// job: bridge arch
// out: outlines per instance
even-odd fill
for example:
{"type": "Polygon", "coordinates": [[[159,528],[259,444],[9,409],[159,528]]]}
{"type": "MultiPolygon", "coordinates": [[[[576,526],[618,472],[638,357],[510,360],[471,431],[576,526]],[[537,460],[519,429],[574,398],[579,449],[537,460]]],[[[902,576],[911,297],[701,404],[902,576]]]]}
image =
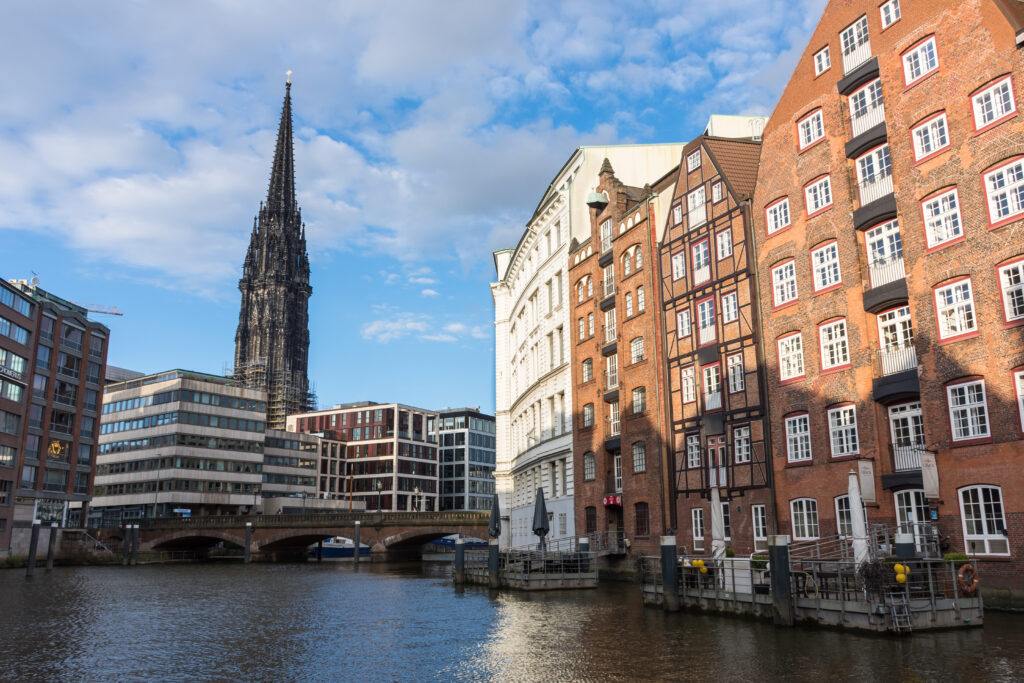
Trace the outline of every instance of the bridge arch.
{"type": "Polygon", "coordinates": [[[461,533],[460,529],[448,527],[435,527],[431,528],[416,527],[380,539],[381,544],[388,549],[410,549],[453,534],[461,533]]]}
{"type": "Polygon", "coordinates": [[[197,530],[188,529],[186,530],[170,531],[139,545],[142,551],[173,550],[204,548],[210,547],[221,541],[230,543],[239,546],[245,546],[244,533],[240,535],[232,532],[213,529],[207,529],[197,530]]]}
{"type": "Polygon", "coordinates": [[[347,535],[352,536],[352,530],[330,529],[314,529],[296,528],[270,533],[257,540],[257,546],[260,551],[267,550],[295,550],[305,548],[319,541],[326,540],[335,536],[347,535]]]}

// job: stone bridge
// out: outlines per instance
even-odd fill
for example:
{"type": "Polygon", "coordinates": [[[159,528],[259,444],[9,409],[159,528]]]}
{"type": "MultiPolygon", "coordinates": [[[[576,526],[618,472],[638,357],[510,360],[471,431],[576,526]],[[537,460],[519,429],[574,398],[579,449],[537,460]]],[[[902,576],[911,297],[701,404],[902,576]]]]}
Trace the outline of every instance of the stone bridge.
{"type": "Polygon", "coordinates": [[[253,560],[272,561],[303,558],[309,545],[336,536],[353,538],[356,520],[360,522],[360,543],[370,546],[373,559],[395,559],[415,557],[423,544],[451,534],[457,534],[484,539],[488,536],[489,512],[456,511],[450,512],[374,512],[314,514],[302,514],[140,519],[140,552],[208,549],[222,541],[241,547],[245,546],[247,524],[251,524],[250,551],[253,560]]]}

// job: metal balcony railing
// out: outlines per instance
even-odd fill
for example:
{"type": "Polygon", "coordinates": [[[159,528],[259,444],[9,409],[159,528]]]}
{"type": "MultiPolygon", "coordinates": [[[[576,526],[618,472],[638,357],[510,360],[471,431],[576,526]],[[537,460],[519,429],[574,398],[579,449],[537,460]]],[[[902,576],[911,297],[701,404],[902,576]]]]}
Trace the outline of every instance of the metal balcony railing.
{"type": "Polygon", "coordinates": [[[722,394],[720,389],[716,391],[704,394],[704,402],[705,410],[719,410],[722,406],[722,394]]]}
{"type": "Polygon", "coordinates": [[[854,138],[875,126],[885,121],[885,116],[884,105],[880,104],[868,108],[858,114],[856,113],[850,117],[852,132],[854,138]]]}
{"type": "Polygon", "coordinates": [[[620,417],[609,417],[609,436],[617,436],[621,433],[620,426],[620,417]]]}
{"type": "Polygon", "coordinates": [[[617,369],[609,371],[607,369],[604,373],[605,383],[606,390],[613,390],[619,387],[619,382],[617,369]]]}
{"type": "Polygon", "coordinates": [[[600,248],[602,253],[609,251],[612,247],[612,240],[610,235],[608,236],[602,236],[600,248]]]}
{"type": "Polygon", "coordinates": [[[694,269],[693,274],[693,283],[696,285],[706,282],[710,279],[710,265],[706,265],[694,269]]]}
{"type": "Polygon", "coordinates": [[[706,204],[700,204],[688,210],[688,229],[692,230],[704,224],[707,219],[706,204]]]}
{"type": "Polygon", "coordinates": [[[603,325],[602,328],[605,344],[609,344],[618,340],[617,326],[615,323],[610,325],[603,325]]]}
{"type": "Polygon", "coordinates": [[[602,280],[602,285],[603,297],[608,297],[614,295],[615,291],[615,280],[602,280]]]}
{"type": "Polygon", "coordinates": [[[82,348],[82,344],[79,342],[75,342],[71,340],[66,338],[62,338],[60,343],[62,347],[69,349],[74,351],[81,352],[82,348]]]}
{"type": "Polygon", "coordinates": [[[51,423],[50,427],[50,431],[54,433],[67,434],[73,434],[73,426],[51,423]]]}
{"type": "Polygon", "coordinates": [[[843,54],[843,59],[844,75],[848,74],[872,57],[870,39],[866,39],[861,43],[848,52],[843,54]]]}
{"type": "Polygon", "coordinates": [[[925,445],[916,443],[908,443],[904,444],[889,444],[892,461],[893,472],[899,472],[912,471],[921,469],[920,454],[925,452],[925,445]]]}
{"type": "Polygon", "coordinates": [[[714,326],[701,327],[699,328],[698,335],[700,344],[707,344],[713,342],[716,338],[716,331],[714,326]]]}
{"type": "Polygon", "coordinates": [[[867,178],[859,184],[859,190],[860,204],[862,207],[893,193],[893,185],[891,169],[886,169],[886,171],[867,178]]]}
{"type": "Polygon", "coordinates": [[[61,404],[69,406],[74,407],[76,402],[76,396],[65,395],[59,394],[54,395],[54,403],[61,404]]]}
{"type": "Polygon", "coordinates": [[[900,280],[905,278],[905,267],[902,255],[886,259],[878,259],[869,264],[870,280],[871,287],[874,288],[900,280]]]}
{"type": "Polygon", "coordinates": [[[887,376],[917,368],[916,348],[911,344],[907,344],[900,346],[896,346],[885,349],[880,349],[877,354],[878,362],[878,371],[880,376],[887,376]]]}

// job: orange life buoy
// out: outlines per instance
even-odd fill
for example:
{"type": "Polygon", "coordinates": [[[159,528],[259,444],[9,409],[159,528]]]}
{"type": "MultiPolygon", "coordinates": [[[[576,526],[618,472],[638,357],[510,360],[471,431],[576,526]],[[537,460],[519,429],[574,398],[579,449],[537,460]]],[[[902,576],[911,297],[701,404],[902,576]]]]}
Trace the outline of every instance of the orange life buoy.
{"type": "Polygon", "coordinates": [[[971,595],[975,593],[979,583],[977,570],[972,564],[964,564],[958,572],[958,583],[963,592],[967,595],[971,595]]]}

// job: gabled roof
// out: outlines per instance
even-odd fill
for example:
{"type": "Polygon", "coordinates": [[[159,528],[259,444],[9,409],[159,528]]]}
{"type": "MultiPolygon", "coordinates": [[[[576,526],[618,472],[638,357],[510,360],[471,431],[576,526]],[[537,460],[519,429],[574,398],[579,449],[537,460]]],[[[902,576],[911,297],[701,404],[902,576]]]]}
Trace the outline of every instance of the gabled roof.
{"type": "Polygon", "coordinates": [[[758,172],[761,144],[752,140],[732,139],[703,136],[704,145],[713,159],[716,166],[724,177],[738,200],[743,200],[752,197],[756,183],[758,172]]]}

